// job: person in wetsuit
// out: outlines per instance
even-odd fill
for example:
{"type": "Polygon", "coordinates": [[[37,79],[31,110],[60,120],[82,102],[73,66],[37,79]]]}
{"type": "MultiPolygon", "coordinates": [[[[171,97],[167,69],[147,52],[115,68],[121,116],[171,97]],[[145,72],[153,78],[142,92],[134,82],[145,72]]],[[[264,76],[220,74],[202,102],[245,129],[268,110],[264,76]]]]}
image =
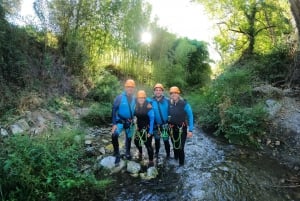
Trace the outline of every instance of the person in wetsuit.
{"type": "Polygon", "coordinates": [[[149,159],[148,167],[152,166],[154,165],[153,158],[154,152],[153,154],[152,140],[153,134],[154,116],[154,112],[152,108],[152,106],[148,100],[146,100],[146,95],[145,91],[141,90],[137,92],[137,99],[134,114],[136,117],[136,123],[137,127],[134,142],[139,152],[139,159],[142,159],[142,144],[144,144],[147,150],[149,159]]]}
{"type": "Polygon", "coordinates": [[[164,143],[166,154],[166,158],[169,159],[170,157],[170,148],[169,137],[168,130],[169,132],[168,125],[168,117],[169,99],[164,96],[164,88],[162,84],[158,83],[153,88],[154,92],[154,96],[152,100],[152,104],[154,112],[155,120],[154,128],[155,148],[155,158],[159,159],[160,139],[161,138],[162,138],[164,143]]]}
{"type": "Polygon", "coordinates": [[[115,162],[116,165],[118,165],[120,161],[120,157],[118,137],[119,137],[123,130],[125,130],[125,141],[126,153],[125,155],[128,160],[132,159],[131,158],[131,152],[130,154],[131,142],[132,135],[134,132],[133,119],[135,104],[135,98],[134,94],[135,88],[135,84],[134,80],[130,79],[128,79],[125,83],[124,88],[125,86],[125,90],[121,94],[116,97],[113,103],[112,110],[112,125],[113,123],[112,130],[112,142],[114,150],[114,156],[116,157],[115,162]]]}
{"type": "Polygon", "coordinates": [[[192,137],[193,127],[194,127],[193,122],[193,115],[191,107],[184,99],[180,97],[180,91],[178,87],[174,86],[169,89],[170,94],[169,115],[169,121],[170,135],[173,146],[175,160],[179,160],[179,165],[182,166],[184,165],[185,157],[184,149],[185,143],[187,137],[192,137]],[[188,120],[188,125],[187,122],[187,118],[188,120]]]}

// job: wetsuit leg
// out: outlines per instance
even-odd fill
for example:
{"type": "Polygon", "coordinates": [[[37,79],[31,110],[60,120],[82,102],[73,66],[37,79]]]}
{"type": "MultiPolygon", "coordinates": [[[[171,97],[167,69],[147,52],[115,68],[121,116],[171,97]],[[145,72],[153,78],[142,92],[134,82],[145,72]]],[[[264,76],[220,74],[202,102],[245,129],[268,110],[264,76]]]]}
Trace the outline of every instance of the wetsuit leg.
{"type": "Polygon", "coordinates": [[[131,133],[132,132],[131,129],[133,128],[129,128],[125,130],[126,136],[125,142],[126,152],[126,157],[129,161],[131,159],[131,155],[130,151],[131,147],[131,136],[132,138],[131,133]]]}
{"type": "Polygon", "coordinates": [[[152,140],[152,136],[148,137],[147,138],[147,142],[146,140],[145,145],[147,149],[149,160],[149,161],[153,161],[153,157],[154,153],[153,154],[152,140]]]}
{"type": "Polygon", "coordinates": [[[187,135],[187,128],[185,128],[187,127],[183,128],[183,132],[181,138],[181,143],[179,151],[178,149],[179,153],[178,151],[179,157],[179,165],[184,165],[185,157],[184,148],[187,135]]]}
{"type": "Polygon", "coordinates": [[[117,127],[115,131],[112,135],[112,143],[114,150],[114,155],[116,158],[115,162],[117,165],[120,161],[120,157],[119,146],[118,138],[122,132],[123,128],[123,124],[117,124],[117,127]]]}
{"type": "Polygon", "coordinates": [[[139,152],[139,154],[142,154],[142,144],[141,146],[140,141],[138,137],[136,136],[134,139],[134,143],[137,148],[139,152]]]}
{"type": "Polygon", "coordinates": [[[170,156],[170,147],[169,138],[163,140],[165,148],[167,158],[171,157],[170,156]]]}
{"type": "Polygon", "coordinates": [[[158,131],[159,130],[155,130],[154,132],[155,146],[155,155],[157,158],[159,154],[160,144],[160,137],[158,131]]]}
{"type": "Polygon", "coordinates": [[[180,146],[179,141],[180,143],[179,138],[179,130],[174,128],[173,131],[173,136],[172,140],[174,155],[174,159],[177,160],[179,159],[179,150],[180,146]]]}

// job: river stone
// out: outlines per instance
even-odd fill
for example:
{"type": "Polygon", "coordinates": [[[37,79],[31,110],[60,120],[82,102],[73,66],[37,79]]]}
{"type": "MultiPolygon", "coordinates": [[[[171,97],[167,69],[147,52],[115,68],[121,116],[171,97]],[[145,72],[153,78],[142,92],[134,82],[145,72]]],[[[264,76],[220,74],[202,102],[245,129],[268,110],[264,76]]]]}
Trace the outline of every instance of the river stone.
{"type": "Polygon", "coordinates": [[[17,121],[17,123],[24,131],[25,129],[25,131],[30,129],[30,127],[26,120],[24,119],[19,119],[21,120],[17,121]]]}
{"type": "Polygon", "coordinates": [[[7,130],[6,130],[3,128],[1,128],[0,131],[1,136],[5,137],[9,135],[8,134],[7,130]]]}
{"type": "Polygon", "coordinates": [[[85,145],[89,146],[92,145],[92,140],[85,140],[85,145]]]}
{"type": "Polygon", "coordinates": [[[156,167],[151,167],[147,169],[147,179],[152,179],[157,177],[158,175],[158,171],[156,167]]]}
{"type": "Polygon", "coordinates": [[[9,127],[10,129],[12,134],[14,134],[23,133],[24,131],[18,124],[14,124],[9,127]]]}
{"type": "Polygon", "coordinates": [[[110,141],[106,139],[102,139],[102,142],[105,144],[109,143],[110,141]]]}
{"type": "Polygon", "coordinates": [[[99,150],[100,154],[104,155],[106,152],[105,153],[105,148],[103,147],[102,146],[99,150]]]}
{"type": "Polygon", "coordinates": [[[133,161],[129,161],[127,164],[127,170],[129,173],[136,174],[141,170],[141,166],[140,164],[133,161]]]}
{"type": "Polygon", "coordinates": [[[268,99],[267,101],[266,99],[266,109],[269,115],[269,118],[272,119],[273,119],[280,110],[282,106],[280,103],[272,99],[268,99]]]}
{"type": "Polygon", "coordinates": [[[120,163],[116,168],[115,163],[115,157],[113,156],[108,156],[104,158],[100,161],[99,166],[102,167],[103,167],[109,170],[113,173],[115,173],[121,171],[125,166],[126,165],[124,161],[121,159],[120,163]]]}

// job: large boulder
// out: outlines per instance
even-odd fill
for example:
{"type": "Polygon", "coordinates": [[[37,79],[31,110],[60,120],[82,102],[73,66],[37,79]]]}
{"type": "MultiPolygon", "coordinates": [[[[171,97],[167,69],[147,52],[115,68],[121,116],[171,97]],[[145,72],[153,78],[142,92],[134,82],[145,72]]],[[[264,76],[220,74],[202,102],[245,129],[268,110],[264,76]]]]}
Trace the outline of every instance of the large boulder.
{"type": "Polygon", "coordinates": [[[115,164],[115,157],[113,156],[108,156],[104,158],[100,161],[99,166],[100,167],[102,167],[108,170],[112,173],[120,172],[123,168],[125,168],[126,165],[124,161],[122,159],[117,167],[115,164]]]}
{"type": "Polygon", "coordinates": [[[140,172],[139,171],[141,170],[141,165],[138,163],[133,161],[129,161],[127,164],[127,171],[132,174],[136,174],[140,172]]]}

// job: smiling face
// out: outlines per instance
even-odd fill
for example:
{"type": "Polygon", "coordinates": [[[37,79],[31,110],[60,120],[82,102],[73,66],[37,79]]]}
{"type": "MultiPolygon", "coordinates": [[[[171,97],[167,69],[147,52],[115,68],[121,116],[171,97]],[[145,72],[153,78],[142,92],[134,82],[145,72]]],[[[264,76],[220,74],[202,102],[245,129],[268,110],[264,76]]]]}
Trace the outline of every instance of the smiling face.
{"type": "Polygon", "coordinates": [[[173,101],[177,102],[178,101],[180,96],[179,93],[173,92],[171,94],[170,92],[170,97],[173,101]]]}
{"type": "Polygon", "coordinates": [[[146,98],[142,97],[141,97],[137,98],[137,100],[138,104],[143,105],[145,102],[146,98]]]}
{"type": "Polygon", "coordinates": [[[163,94],[163,90],[160,88],[158,87],[154,89],[154,96],[157,98],[161,98],[163,94]]]}
{"type": "Polygon", "coordinates": [[[136,88],[132,87],[125,87],[126,95],[131,96],[134,94],[134,89],[136,88]]]}

